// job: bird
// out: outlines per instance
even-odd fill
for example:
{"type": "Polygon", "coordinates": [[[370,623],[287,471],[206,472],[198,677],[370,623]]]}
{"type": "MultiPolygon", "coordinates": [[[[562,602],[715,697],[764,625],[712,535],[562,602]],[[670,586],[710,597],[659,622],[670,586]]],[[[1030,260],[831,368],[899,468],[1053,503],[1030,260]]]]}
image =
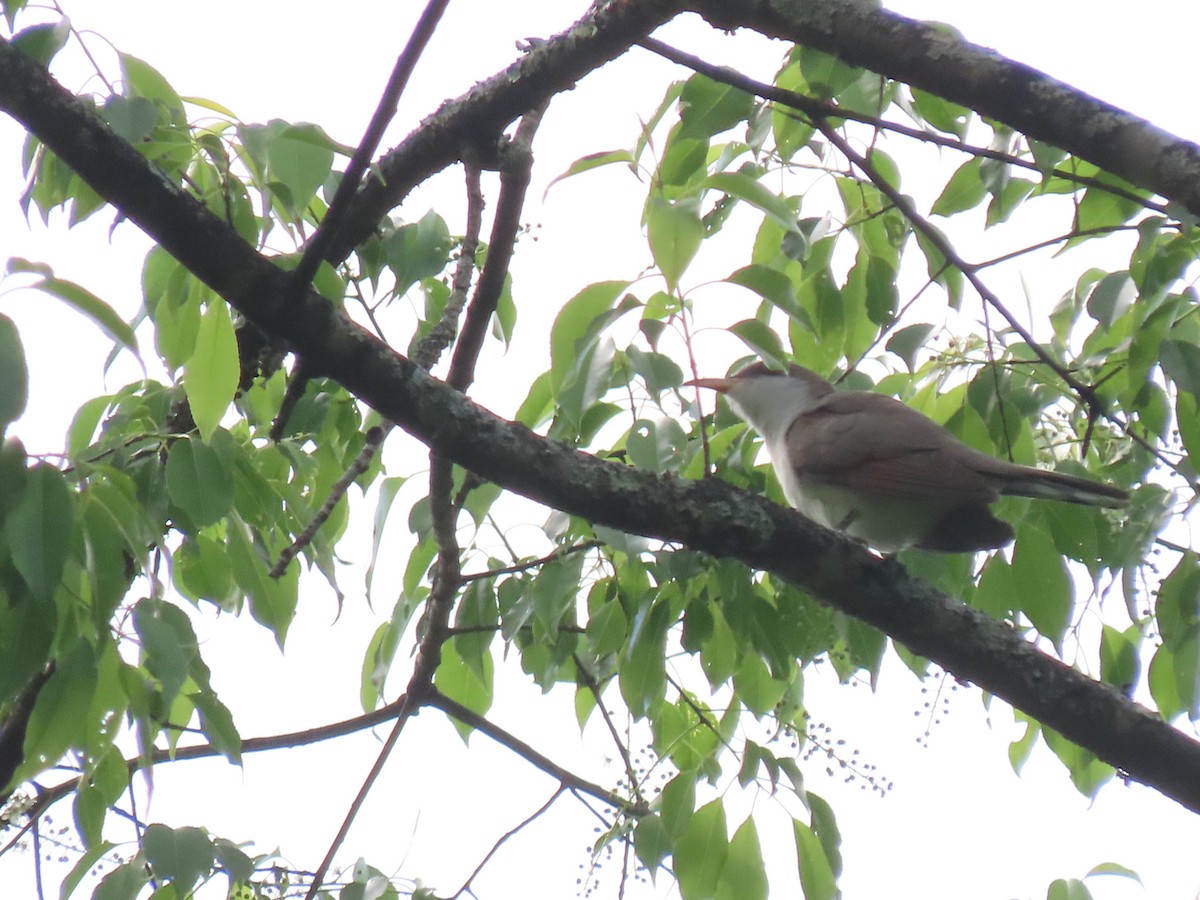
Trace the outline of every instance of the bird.
{"type": "Polygon", "coordinates": [[[989,506],[1005,494],[1117,509],[1126,506],[1130,495],[1117,487],[1076,476],[1000,460],[967,446],[942,426],[896,399],[868,391],[840,390],[811,370],[793,364],[784,372],[757,362],[724,378],[698,378],[686,383],[723,394],[735,413],[762,437],[787,501],[810,520],[861,541],[881,553],[892,554],[909,547],[948,554],[997,549],[1014,541],[1013,527],[993,514],[989,506]]]}

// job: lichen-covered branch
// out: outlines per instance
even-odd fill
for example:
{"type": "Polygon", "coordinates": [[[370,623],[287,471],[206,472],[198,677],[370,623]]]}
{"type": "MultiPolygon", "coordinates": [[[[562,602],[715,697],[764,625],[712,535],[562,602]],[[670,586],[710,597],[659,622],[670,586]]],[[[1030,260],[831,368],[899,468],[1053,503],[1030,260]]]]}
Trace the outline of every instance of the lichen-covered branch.
{"type": "Polygon", "coordinates": [[[1200,216],[1200,147],[1165,131],[1139,117],[1089,95],[1042,72],[958,37],[952,30],[900,16],[866,0],[823,0],[819,4],[797,0],[693,0],[688,6],[722,29],[750,28],[770,37],[800,43],[832,54],[846,62],[918,87],[1002,122],[1023,133],[1077,155],[1134,184],[1181,203],[1192,213],[1200,216]]]}

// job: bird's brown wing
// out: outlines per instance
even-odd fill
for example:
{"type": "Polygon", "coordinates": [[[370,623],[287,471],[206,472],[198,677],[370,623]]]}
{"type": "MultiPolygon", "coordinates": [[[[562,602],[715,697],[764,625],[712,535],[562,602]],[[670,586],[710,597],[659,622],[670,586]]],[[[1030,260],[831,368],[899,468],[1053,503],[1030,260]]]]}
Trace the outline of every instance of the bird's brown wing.
{"type": "Polygon", "coordinates": [[[952,504],[991,503],[999,497],[992,481],[979,471],[989,469],[988,463],[1002,463],[967,447],[930,419],[891,398],[867,392],[835,392],[796,419],[785,436],[799,482],[836,484],[879,496],[903,499],[920,498],[952,504]]]}

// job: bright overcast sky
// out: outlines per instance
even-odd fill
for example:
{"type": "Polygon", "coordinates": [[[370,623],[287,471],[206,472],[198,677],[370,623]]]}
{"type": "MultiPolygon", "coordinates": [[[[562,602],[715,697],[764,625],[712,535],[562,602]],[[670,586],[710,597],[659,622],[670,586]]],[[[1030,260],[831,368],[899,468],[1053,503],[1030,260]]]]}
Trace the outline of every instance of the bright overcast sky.
{"type": "MultiPolygon", "coordinates": [[[[950,715],[920,747],[939,684],[918,685],[892,658],[879,693],[809,684],[809,702],[895,787],[883,798],[806,766],[809,787],[832,801],[843,832],[845,897],[1040,898],[1055,877],[1081,877],[1094,865],[1112,860],[1139,871],[1146,888],[1113,877],[1088,882],[1096,898],[1194,897],[1200,889],[1193,851],[1200,840],[1198,819],[1150,790],[1112,784],[1092,807],[1070,787],[1065,770],[1042,749],[1016,779],[1005,759],[1010,717],[998,703],[992,732],[976,688],[953,690],[950,715]]],[[[180,93],[216,99],[249,122],[276,118],[320,122],[339,142],[357,142],[419,6],[345,0],[333,6],[218,0],[194,7],[186,20],[161,0],[62,3],[74,22],[158,67],[180,93]]],[[[895,11],[952,23],[968,36],[1191,139],[1200,139],[1200,115],[1194,99],[1195,39],[1200,21],[1193,0],[1144,0],[1136,5],[1054,0],[972,3],[959,0],[893,0],[895,11]]],[[[649,259],[635,224],[642,199],[634,186],[596,210],[594,184],[575,178],[540,199],[545,184],[581,154],[628,145],[677,70],[637,48],[553,103],[535,146],[539,162],[524,219],[543,225],[537,244],[521,242],[515,277],[537,282],[548,302],[561,302],[591,280],[633,276],[649,259]]],[[[495,838],[549,798],[554,785],[476,735],[468,752],[438,713],[429,711],[407,733],[344,849],[401,875],[420,875],[442,892],[450,891],[495,838]],[[498,816],[477,821],[475,805],[491,806],[498,816]]],[[[199,822],[231,840],[260,840],[260,851],[280,843],[292,863],[315,866],[377,749],[374,737],[364,734],[329,746],[247,759],[245,772],[218,763],[160,767],[148,818],[179,824],[199,822]]],[[[307,591],[283,661],[268,633],[249,622],[209,626],[227,658],[212,659],[216,685],[248,736],[301,728],[356,713],[358,658],[375,621],[348,573],[346,612],[333,627],[333,602],[319,585],[307,591]]],[[[439,102],[513,61],[517,39],[549,35],[567,26],[584,3],[453,1],[442,29],[419,66],[390,137],[393,144],[439,102]]],[[[0,311],[17,319],[33,369],[30,411],[15,429],[35,451],[54,451],[78,402],[140,375],[132,364],[103,379],[104,346],[93,326],[37,294],[0,292],[0,311]]],[[[126,223],[106,250],[109,217],[98,215],[75,234],[65,234],[62,217],[27,228],[19,210],[21,132],[5,118],[0,121],[0,227],[6,254],[50,263],[61,276],[80,281],[132,318],[140,301],[137,276],[146,242],[126,223]]],[[[591,827],[571,807],[514,840],[480,883],[480,897],[561,897],[586,859],[591,827]]],[[[607,782],[619,773],[579,745],[567,690],[543,698],[519,678],[498,678],[493,718],[570,766],[607,782]],[[569,726],[563,733],[542,733],[540,724],[556,718],[569,726]]],[[[693,22],[673,24],[662,37],[768,81],[780,51],[710,33],[693,22]]],[[[453,224],[462,216],[455,171],[409,201],[400,214],[413,220],[433,205],[453,224]]],[[[0,862],[4,896],[32,896],[29,860],[10,856],[0,862]]],[[[546,346],[535,315],[525,308],[519,328],[534,359],[546,346]]],[[[520,398],[485,384],[481,402],[509,412],[520,398]]],[[[763,848],[795,866],[777,825],[763,848]]],[[[600,897],[615,896],[615,862],[601,872],[600,897]]],[[[98,38],[89,45],[112,73],[111,54],[98,38]]],[[[360,562],[366,555],[342,544],[344,554],[360,562]]],[[[60,804],[54,817],[65,824],[70,808],[60,804]]],[[[638,897],[662,894],[640,886],[638,897]]]]}

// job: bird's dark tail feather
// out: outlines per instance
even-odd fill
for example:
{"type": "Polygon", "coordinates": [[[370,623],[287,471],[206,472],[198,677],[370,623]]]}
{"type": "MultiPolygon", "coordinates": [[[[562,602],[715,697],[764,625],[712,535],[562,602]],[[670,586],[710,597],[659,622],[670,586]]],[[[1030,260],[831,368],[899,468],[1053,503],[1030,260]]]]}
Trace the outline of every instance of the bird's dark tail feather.
{"type": "Polygon", "coordinates": [[[1129,496],[1126,491],[1106,484],[1081,477],[1053,471],[1022,467],[1017,471],[1005,477],[1006,484],[1001,488],[1001,494],[1043,499],[1051,499],[1080,504],[1120,509],[1128,504],[1129,496]]]}

